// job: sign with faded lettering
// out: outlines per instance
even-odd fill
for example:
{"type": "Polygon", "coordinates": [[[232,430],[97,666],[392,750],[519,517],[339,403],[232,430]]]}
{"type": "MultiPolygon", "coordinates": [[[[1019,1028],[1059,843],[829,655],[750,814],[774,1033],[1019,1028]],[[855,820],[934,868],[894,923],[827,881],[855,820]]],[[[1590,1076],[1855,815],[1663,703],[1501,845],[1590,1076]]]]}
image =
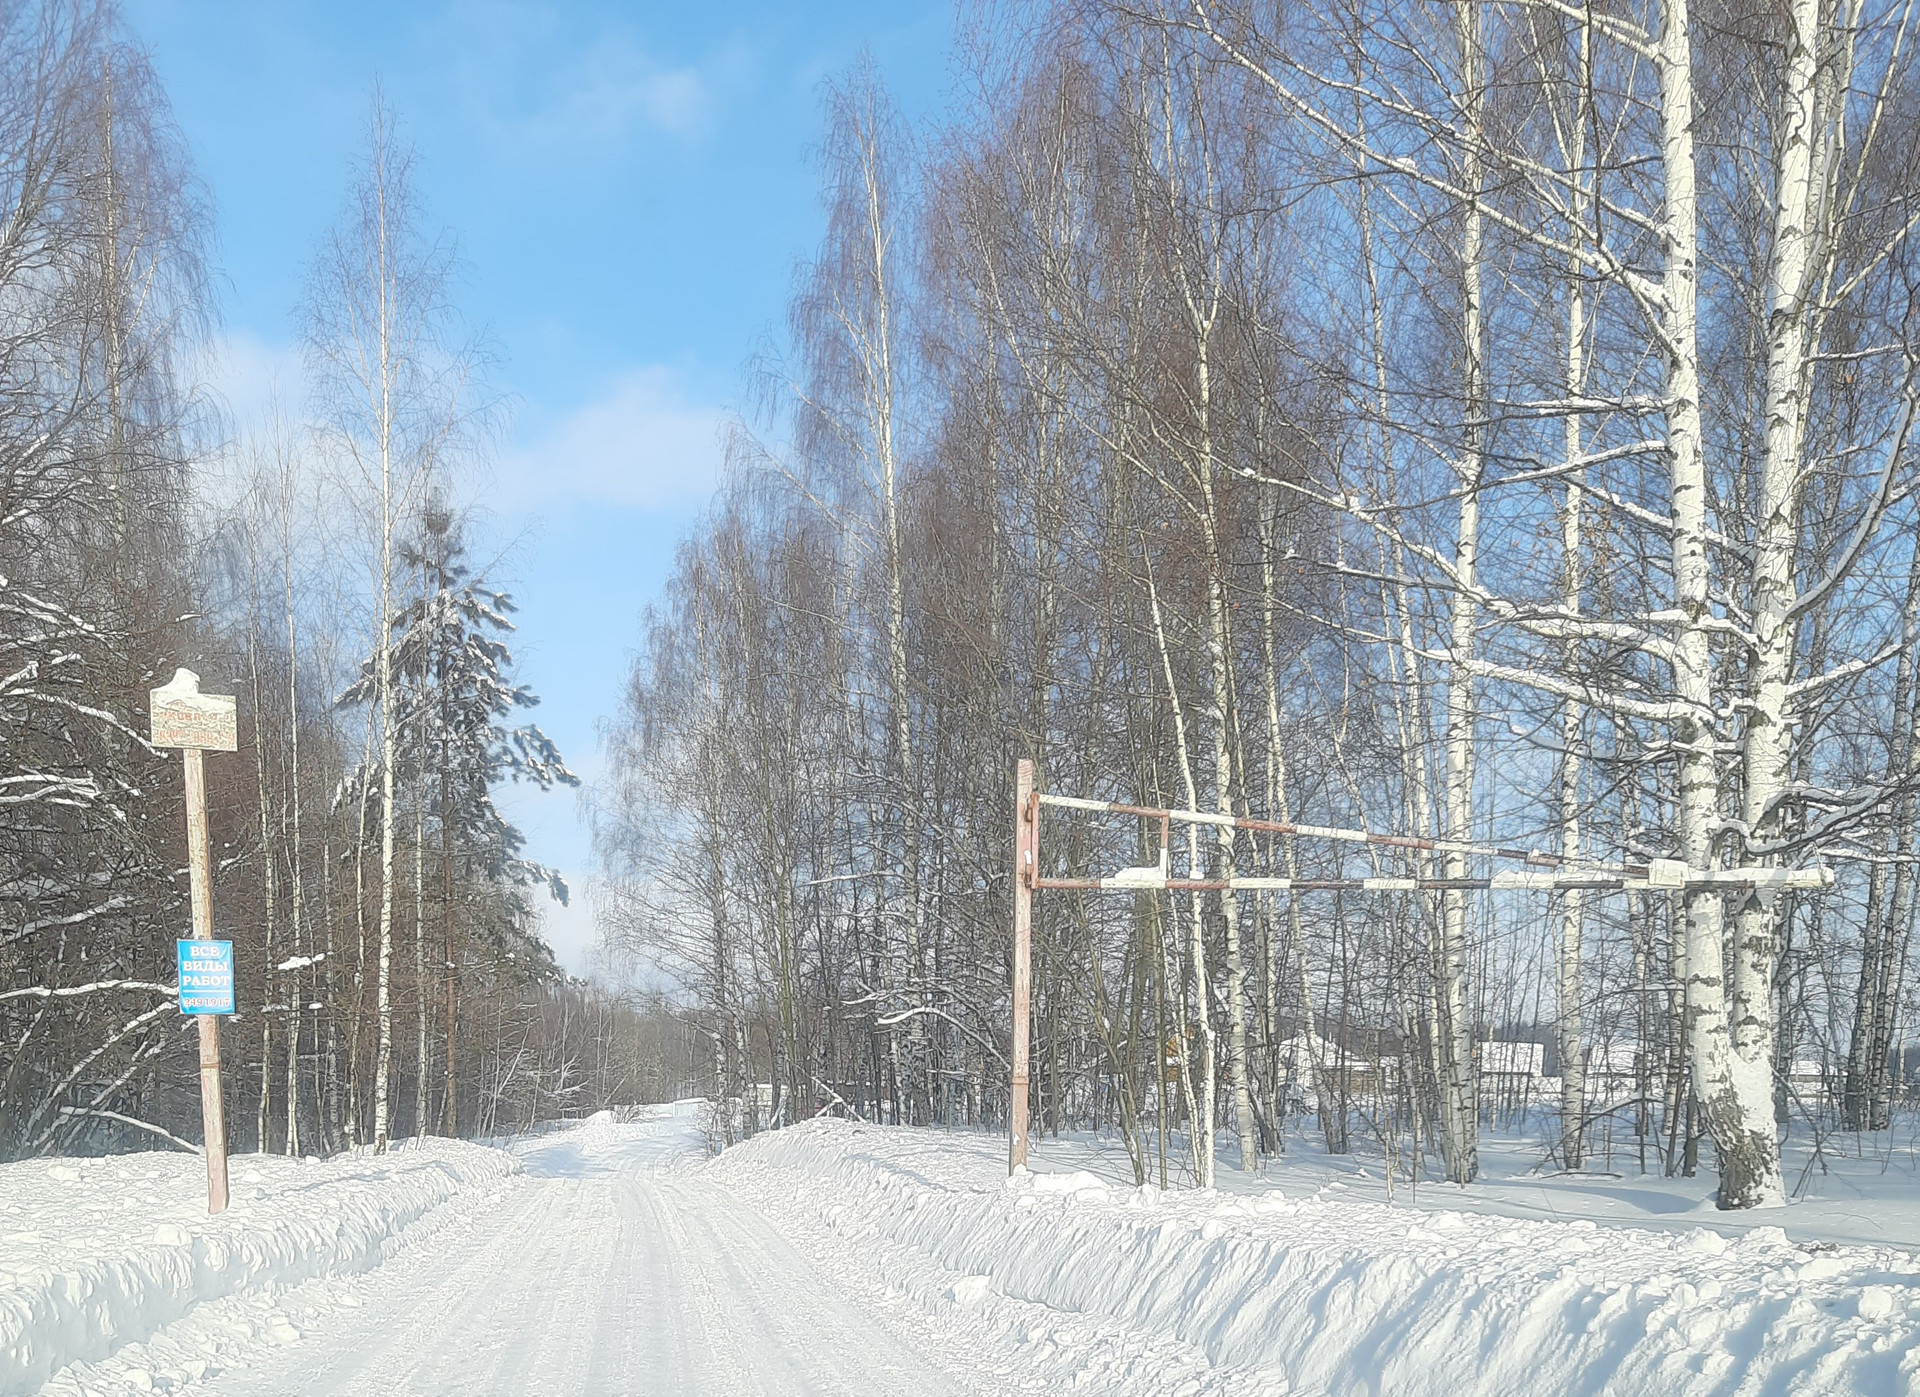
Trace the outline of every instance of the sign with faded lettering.
{"type": "Polygon", "coordinates": [[[198,940],[178,940],[176,944],[180,1011],[187,1014],[234,1014],[235,1006],[233,946],[230,941],[198,940]]]}
{"type": "Polygon", "coordinates": [[[235,697],[200,693],[197,674],[180,667],[167,685],[150,691],[151,743],[157,747],[198,749],[229,752],[237,750],[237,705],[235,697]]]}

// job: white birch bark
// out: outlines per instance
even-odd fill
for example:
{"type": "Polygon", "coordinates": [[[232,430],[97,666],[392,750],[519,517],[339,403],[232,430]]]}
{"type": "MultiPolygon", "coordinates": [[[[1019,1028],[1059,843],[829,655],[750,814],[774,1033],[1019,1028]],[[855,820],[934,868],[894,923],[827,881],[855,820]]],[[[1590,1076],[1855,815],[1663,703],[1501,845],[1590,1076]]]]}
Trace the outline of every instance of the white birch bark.
{"type": "MultiPolygon", "coordinates": [[[[248,624],[248,662],[254,722],[255,772],[263,878],[263,940],[267,964],[265,973],[269,1000],[272,996],[273,960],[278,892],[276,863],[271,829],[265,734],[261,719],[263,694],[261,685],[257,607],[259,519],[254,519],[249,526],[250,594],[248,624]]],[[[273,1053],[272,1018],[264,1012],[261,1016],[260,1088],[256,1122],[256,1148],[261,1154],[268,1151],[273,1053]]]]}
{"type": "MultiPolygon", "coordinates": [[[[1460,498],[1454,558],[1456,589],[1451,595],[1443,824],[1449,841],[1471,839],[1476,711],[1473,671],[1477,612],[1471,593],[1477,570],[1485,404],[1485,342],[1482,299],[1484,220],[1477,198],[1482,182],[1482,18],[1478,0],[1467,0],[1455,9],[1467,167],[1463,182],[1470,196],[1462,208],[1461,305],[1464,418],[1461,451],[1455,470],[1460,498]]],[[[1445,1038],[1442,1128],[1450,1180],[1465,1185],[1478,1175],[1478,1104],[1471,1010],[1467,996],[1468,898],[1462,891],[1442,893],[1442,932],[1439,953],[1439,982],[1445,1038]]],[[[1449,852],[1443,860],[1446,878],[1466,878],[1470,871],[1465,855],[1449,852]]]]}
{"type": "MultiPolygon", "coordinates": [[[[1198,176],[1209,196],[1198,217],[1213,224],[1196,255],[1189,256],[1185,239],[1175,234],[1171,251],[1174,276],[1184,304],[1193,357],[1194,434],[1191,469],[1201,495],[1199,512],[1207,560],[1208,718],[1213,759],[1215,810],[1233,816],[1231,635],[1229,626],[1216,473],[1212,339],[1224,298],[1218,210],[1211,205],[1218,188],[1210,139],[1196,102],[1198,176]]],[[[1246,980],[1237,896],[1231,890],[1220,893],[1228,977],[1225,1005],[1239,1163],[1244,1173],[1255,1170],[1257,1144],[1247,1046],[1246,980]]],[[[1172,226],[1178,228],[1183,216],[1175,114],[1174,66],[1168,60],[1163,73],[1161,136],[1166,197],[1172,226]]],[[[1219,825],[1214,832],[1221,877],[1232,877],[1236,859],[1236,831],[1229,825],[1219,825]]]]}
{"type": "MultiPolygon", "coordinates": [[[[298,686],[299,671],[297,626],[292,575],[292,463],[282,457],[282,577],[288,647],[288,735],[290,770],[287,783],[291,828],[291,856],[290,865],[292,934],[296,955],[304,952],[304,902],[301,815],[302,803],[298,686]]],[[[296,969],[290,982],[289,1050],[285,1092],[285,1152],[290,1158],[300,1154],[299,1121],[300,976],[296,969]]]]}
{"type": "Polygon", "coordinates": [[[364,1026],[367,967],[367,931],[365,874],[368,814],[371,797],[370,775],[377,716],[369,707],[364,731],[356,797],[357,812],[353,846],[355,934],[354,987],[352,1019],[348,1037],[347,1070],[347,1135],[357,1145],[361,1140],[361,1110],[364,1099],[360,1083],[361,1045],[364,1026]]]}
{"type": "Polygon", "coordinates": [[[395,827],[395,771],[398,737],[393,703],[392,636],[394,549],[396,527],[395,452],[395,321],[386,175],[388,154],[387,131],[376,115],[372,175],[377,221],[373,269],[377,313],[374,418],[379,466],[380,521],[376,675],[381,761],[381,835],[376,994],[377,1056],[374,1089],[373,1145],[384,1153],[390,1137],[390,1083],[394,1045],[391,1000],[391,968],[393,943],[395,827]]]}
{"type": "MultiPolygon", "coordinates": [[[[1206,954],[1200,893],[1190,896],[1189,949],[1195,995],[1202,1067],[1199,1088],[1188,1087],[1192,1155],[1196,1187],[1211,1188],[1214,1184],[1214,1120],[1217,1096],[1217,1048],[1210,1008],[1210,985],[1206,954]]],[[[1175,727],[1176,753],[1185,788],[1188,809],[1199,810],[1199,798],[1186,731],[1184,712],[1175,682],[1157,590],[1149,567],[1148,580],[1150,609],[1175,727]]],[[[1188,825],[1188,859],[1196,878],[1203,864],[1198,824],[1188,825]]],[[[1180,1048],[1183,1064],[1187,1056],[1184,1037],[1180,1048]]]]}
{"type": "MultiPolygon", "coordinates": [[[[1194,330],[1196,341],[1196,391],[1199,432],[1198,472],[1202,490],[1204,527],[1208,552],[1208,654],[1211,689],[1209,708],[1217,813],[1234,816],[1230,738],[1232,694],[1228,666],[1232,651],[1219,534],[1211,413],[1212,405],[1210,352],[1211,309],[1203,318],[1195,307],[1194,330]]],[[[1256,1138],[1247,1043],[1246,981],[1237,895],[1230,890],[1220,893],[1228,971],[1227,1013],[1229,1069],[1231,1074],[1240,1169],[1251,1173],[1256,1167],[1256,1138]]],[[[1230,824],[1215,826],[1221,878],[1233,877],[1236,857],[1236,832],[1230,824]]]]}
{"type": "Polygon", "coordinates": [[[424,695],[420,695],[423,713],[420,719],[418,781],[415,797],[414,861],[414,931],[413,962],[415,993],[416,1071],[414,1135],[421,1138],[426,1134],[429,1090],[428,1053],[428,1015],[430,996],[425,957],[426,926],[425,922],[424,863],[426,826],[425,776],[429,757],[424,714],[424,695]]]}
{"type": "MultiPolygon", "coordinates": [[[[1565,397],[1571,402],[1586,396],[1587,309],[1581,249],[1586,237],[1583,219],[1590,176],[1586,171],[1593,77],[1592,24],[1584,15],[1578,26],[1573,79],[1575,95],[1564,138],[1565,164],[1574,185],[1573,216],[1568,219],[1568,242],[1577,250],[1567,259],[1565,397]]],[[[1570,1172],[1584,1164],[1585,1070],[1582,969],[1583,892],[1577,888],[1562,892],[1558,956],[1556,1045],[1562,1084],[1561,1113],[1561,1163],[1570,1172]]],[[[1571,411],[1564,418],[1564,460],[1567,470],[1562,522],[1562,610],[1569,616],[1579,616],[1583,604],[1583,494],[1578,463],[1584,456],[1583,418],[1571,411]]],[[[1583,707],[1574,699],[1562,704],[1557,809],[1561,858],[1577,863],[1581,853],[1579,794],[1583,748],[1583,707]]],[[[1568,673],[1577,674],[1583,669],[1578,642],[1569,642],[1563,659],[1568,673]]]]}
{"type": "MultiPolygon", "coordinates": [[[[1561,1146],[1563,1166],[1571,1172],[1584,1164],[1585,1068],[1582,972],[1583,893],[1575,887],[1562,891],[1558,951],[1556,1045],[1562,1082],[1561,1146]]],[[[1579,797],[1583,738],[1582,707],[1571,699],[1562,706],[1561,753],[1556,805],[1561,858],[1573,865],[1581,856],[1579,797]]],[[[1569,475],[1563,518],[1564,591],[1562,603],[1568,614],[1578,614],[1581,598],[1581,489],[1575,478],[1569,475]]],[[[1566,424],[1570,459],[1577,459],[1581,431],[1578,417],[1569,414],[1566,424]]],[[[1579,291],[1570,292],[1569,329],[1573,331],[1579,320],[1579,291]]],[[[1570,350],[1570,360],[1578,359],[1578,348],[1570,350]]]]}
{"type": "MultiPolygon", "coordinates": [[[[863,158],[869,247],[875,300],[868,373],[870,426],[881,487],[887,590],[887,655],[889,710],[900,843],[899,879],[907,937],[906,983],[917,1008],[927,1007],[922,951],[922,914],[919,884],[920,838],[912,746],[898,468],[895,439],[895,370],[888,252],[891,238],[878,166],[877,133],[870,130],[863,158]]],[[[930,1110],[931,1092],[924,1012],[913,1014],[908,1026],[911,1073],[922,1082],[930,1110]]],[[[915,1096],[909,1087],[909,1113],[915,1096]]]]}
{"type": "MultiPolygon", "coordinates": [[[[1764,446],[1757,499],[1758,525],[1751,574],[1752,655],[1741,757],[1741,825],[1750,839],[1777,831],[1780,800],[1788,787],[1794,718],[1789,690],[1797,640],[1795,575],[1808,395],[1815,341],[1813,329],[1823,243],[1830,241],[1822,223],[1834,144],[1829,140],[1819,92],[1824,0],[1793,0],[1786,10],[1787,59],[1780,92],[1782,123],[1769,269],[1764,446]]],[[[1777,910],[1774,900],[1755,895],[1736,913],[1731,1011],[1731,1085],[1725,1141],[1720,1139],[1722,1207],[1743,1207],[1784,1201],[1773,1110],[1774,969],[1777,910]]]]}
{"type": "MultiPolygon", "coordinates": [[[[1715,862],[1719,775],[1714,717],[1707,534],[1707,493],[1700,396],[1698,338],[1698,225],[1691,45],[1687,0],[1665,0],[1655,58],[1661,109],[1665,260],[1662,309],[1667,368],[1665,388],[1675,623],[1673,673],[1675,694],[1687,712],[1673,727],[1679,853],[1690,868],[1707,869],[1715,862]]],[[[1723,904],[1717,891],[1693,887],[1683,896],[1685,976],[1684,1028],[1693,1094],[1721,1156],[1721,1205],[1737,1207],[1764,1200],[1773,1130],[1769,1111],[1763,1142],[1749,1135],[1743,1102],[1757,1094],[1738,1085],[1727,1020],[1723,904]],[[1749,1183],[1759,1183],[1762,1192],[1750,1195],[1749,1183]]],[[[1767,1098],[1764,1077],[1757,1096],[1767,1098]]]]}

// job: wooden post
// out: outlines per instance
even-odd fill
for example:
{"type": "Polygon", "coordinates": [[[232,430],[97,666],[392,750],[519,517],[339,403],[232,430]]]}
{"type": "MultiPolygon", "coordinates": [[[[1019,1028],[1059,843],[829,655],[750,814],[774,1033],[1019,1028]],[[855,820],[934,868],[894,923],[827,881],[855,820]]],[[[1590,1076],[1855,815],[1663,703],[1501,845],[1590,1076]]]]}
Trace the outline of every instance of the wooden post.
{"type": "Polygon", "coordinates": [[[1032,882],[1036,872],[1038,809],[1033,797],[1033,762],[1022,758],[1017,768],[1013,944],[1012,1023],[1010,1103],[1010,1173],[1027,1165],[1030,1034],[1032,882]]]}
{"type": "MultiPolygon", "coordinates": [[[[203,1128],[208,1181],[208,1213],[217,1215],[227,1207],[229,1199],[227,1148],[220,1066],[218,1014],[198,1014],[198,1024],[203,1128]]],[[[188,855],[193,936],[200,940],[213,940],[211,865],[208,835],[203,749],[190,747],[183,750],[188,838],[188,855]]]]}
{"type": "MultiPolygon", "coordinates": [[[[234,697],[200,693],[197,674],[180,667],[168,684],[150,692],[150,728],[152,745],[183,750],[192,931],[195,940],[213,941],[212,886],[204,765],[204,751],[237,751],[237,706],[234,697]]],[[[227,1146],[220,1072],[218,1013],[198,1012],[198,1023],[204,1143],[208,1178],[208,1213],[222,1213],[229,1201],[227,1146]]],[[[187,1009],[183,975],[183,1010],[187,1009]]]]}

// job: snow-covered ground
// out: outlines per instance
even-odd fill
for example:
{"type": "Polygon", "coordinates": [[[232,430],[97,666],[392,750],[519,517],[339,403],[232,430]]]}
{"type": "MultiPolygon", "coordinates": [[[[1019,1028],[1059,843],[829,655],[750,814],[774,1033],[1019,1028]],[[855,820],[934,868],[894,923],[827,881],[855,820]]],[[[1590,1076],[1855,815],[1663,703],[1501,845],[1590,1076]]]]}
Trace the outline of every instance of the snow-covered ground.
{"type": "Polygon", "coordinates": [[[51,1166],[80,1177],[53,1178],[46,1162],[0,1168],[0,1200],[35,1218],[32,1251],[13,1261],[9,1213],[1,1223],[0,1394],[152,1391],[219,1394],[506,1394],[976,1391],[815,1267],[706,1172],[698,1104],[621,1126],[604,1114],[576,1127],[497,1148],[431,1143],[374,1161],[297,1165],[248,1157],[234,1162],[243,1200],[217,1220],[195,1215],[198,1159],[157,1155],[51,1166]],[[413,1198],[426,1174],[464,1179],[428,1211],[391,1209],[384,1240],[296,1260],[259,1241],[282,1235],[361,1237],[351,1196],[361,1186],[413,1198]],[[137,1306],[101,1301],[104,1277],[136,1269],[148,1250],[169,1247],[183,1259],[137,1306]],[[258,1255],[245,1280],[222,1286],[198,1284],[206,1256],[258,1255]],[[121,1195],[145,1224],[113,1226],[121,1195]],[[42,1319],[57,1302],[73,1314],[55,1325],[42,1319]],[[68,1363],[41,1386],[49,1364],[68,1363]]]}
{"type": "MultiPolygon", "coordinates": [[[[1615,1149],[1610,1160],[1596,1154],[1590,1169],[1570,1176],[1547,1164],[1544,1143],[1533,1135],[1488,1132],[1481,1137],[1479,1179],[1467,1191],[1429,1180],[1410,1187],[1404,1162],[1391,1192],[1377,1144],[1356,1140],[1356,1155],[1327,1156],[1310,1133],[1290,1138],[1286,1155],[1265,1160],[1252,1178],[1238,1173],[1232,1140],[1222,1139],[1215,1183],[1221,1191],[1255,1196],[1276,1185],[1291,1195],[1336,1185],[1352,1198],[1521,1219],[1594,1222],[1683,1231],[1703,1226],[1734,1238],[1755,1227],[1782,1226],[1795,1241],[1898,1245],[1920,1252],[1920,1120],[1903,1114],[1891,1132],[1827,1137],[1817,1155],[1801,1134],[1790,1139],[1785,1150],[1785,1177],[1796,1201],[1786,1208],[1727,1214],[1715,1208],[1711,1146],[1703,1146],[1700,1174],[1693,1178],[1661,1176],[1658,1155],[1649,1155],[1650,1171],[1641,1172],[1631,1149],[1615,1149]]],[[[1077,1134],[1039,1142],[1040,1156],[1056,1167],[1087,1169],[1115,1184],[1131,1184],[1134,1175],[1116,1140],[1077,1134]]],[[[1177,1182],[1184,1177],[1184,1136],[1169,1141],[1168,1174],[1177,1182]]],[[[1150,1155],[1149,1174],[1157,1176],[1158,1158],[1150,1155]]]]}
{"type": "MultiPolygon", "coordinates": [[[[1423,1186],[1416,1202],[1402,1186],[1389,1206],[1381,1181],[1324,1159],[1291,1161],[1258,1180],[1221,1173],[1224,1187],[1210,1194],[1135,1188],[1113,1150],[1085,1140],[1040,1143],[1041,1174],[1007,1184],[999,1140],[818,1122],[730,1153],[710,1169],[774,1211],[789,1234],[830,1231],[907,1289],[940,1285],[1057,1368],[1101,1355],[1100,1335],[1183,1342],[1226,1390],[1416,1394],[1902,1393],[1920,1390],[1920,1259],[1904,1247],[1836,1244],[1818,1237],[1823,1214],[1811,1206],[1731,1219],[1699,1204],[1706,1180],[1651,1184],[1639,1200],[1615,1180],[1575,1180],[1569,1188],[1499,1177],[1469,1192],[1423,1186]],[[1534,1206],[1560,1217],[1500,1216],[1534,1206]],[[1605,1212],[1613,1221],[1566,1215],[1605,1212]]],[[[1116,1390],[1162,1391],[1115,1367],[1116,1390]]],[[[1911,1220],[1915,1202],[1881,1202],[1888,1214],[1911,1220]]]]}
{"type": "Polygon", "coordinates": [[[712,1392],[1298,1394],[1900,1393],[1920,1389],[1920,1261],[1913,1253],[1913,1162],[1858,1160],[1831,1168],[1814,1203],[1736,1220],[1700,1207],[1706,1180],[1533,1179],[1518,1146],[1490,1149],[1489,1183],[1466,1193],[1429,1185],[1387,1197],[1379,1171],[1298,1151],[1255,1180],[1224,1171],[1214,1194],[1137,1189],[1111,1141],[1037,1141],[1035,1173],[1008,1182],[999,1137],[818,1121],[705,1158],[699,1106],[687,1104],[624,1126],[607,1117],[501,1148],[434,1142],[385,1156],[313,1163],[237,1158],[235,1206],[216,1220],[199,1213],[199,1160],[165,1153],[0,1166],[0,1394],[159,1391],[208,1394],[712,1392]]]}
{"type": "MultiPolygon", "coordinates": [[[[380,1157],[342,1158],[321,1164],[247,1155],[231,1161],[232,1205],[215,1219],[205,1216],[205,1167],[197,1155],[154,1152],[94,1159],[36,1160],[0,1166],[0,1394],[30,1392],[63,1366],[96,1359],[232,1296],[243,1303],[315,1277],[363,1273],[436,1231],[451,1216],[450,1207],[500,1195],[516,1164],[505,1152],[457,1142],[431,1141],[380,1157]]],[[[203,1352],[180,1352],[175,1375],[198,1376],[243,1337],[278,1339],[292,1333],[286,1317],[268,1308],[203,1352]]]]}

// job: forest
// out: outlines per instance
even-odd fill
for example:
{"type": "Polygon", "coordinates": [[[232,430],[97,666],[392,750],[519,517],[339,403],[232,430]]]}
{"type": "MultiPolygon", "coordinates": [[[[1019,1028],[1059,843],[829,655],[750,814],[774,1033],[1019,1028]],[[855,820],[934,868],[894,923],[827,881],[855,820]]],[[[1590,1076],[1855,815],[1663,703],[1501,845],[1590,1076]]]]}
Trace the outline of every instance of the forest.
{"type": "Polygon", "coordinates": [[[270,421],[239,424],[204,383],[218,316],[211,207],[147,56],[108,0],[50,0],[0,7],[0,1152],[8,1157],[195,1146],[201,1127],[193,1022],[177,1012],[174,939],[189,936],[180,758],[148,743],[147,696],[183,666],[240,702],[240,751],[208,757],[217,932],[236,943],[239,1013],[224,1025],[227,1120],[235,1148],[316,1156],[421,1134],[499,1134],[594,1103],[659,1097],[685,1074],[672,1021],[562,973],[538,933],[536,898],[568,894],[493,803],[500,782],[578,783],[526,712],[538,699],[513,677],[513,602],[475,558],[475,473],[489,447],[497,404],[453,300],[455,260],[427,217],[399,119],[376,91],[359,152],[340,152],[338,221],[316,235],[299,327],[304,371],[270,421]]]}
{"type": "Polygon", "coordinates": [[[1371,1152],[1398,1176],[1474,1181],[1486,1131],[1530,1131],[1548,1169],[1712,1170],[1721,1208],[1779,1203],[1800,1186],[1782,1151],[1862,1146],[1911,1110],[1920,576],[1914,452],[1920,136],[1913,5],[1885,0],[1456,0],[1061,0],[965,9],[948,112],[910,122],[870,61],[829,83],[818,162],[825,235],[797,274],[785,325],[755,358],[725,482],[648,617],[593,803],[606,933],[642,975],[668,975],[709,1096],[740,1101],[729,1135],[830,1112],[889,1122],[998,1129],[1007,1121],[1016,761],[1048,795],[1203,813],[1210,823],[1048,805],[1038,879],[1098,879],[1155,869],[1227,890],[1038,891],[1033,911],[1034,1130],[1113,1130],[1142,1181],[1199,1183],[1292,1147],[1371,1152]]]}

